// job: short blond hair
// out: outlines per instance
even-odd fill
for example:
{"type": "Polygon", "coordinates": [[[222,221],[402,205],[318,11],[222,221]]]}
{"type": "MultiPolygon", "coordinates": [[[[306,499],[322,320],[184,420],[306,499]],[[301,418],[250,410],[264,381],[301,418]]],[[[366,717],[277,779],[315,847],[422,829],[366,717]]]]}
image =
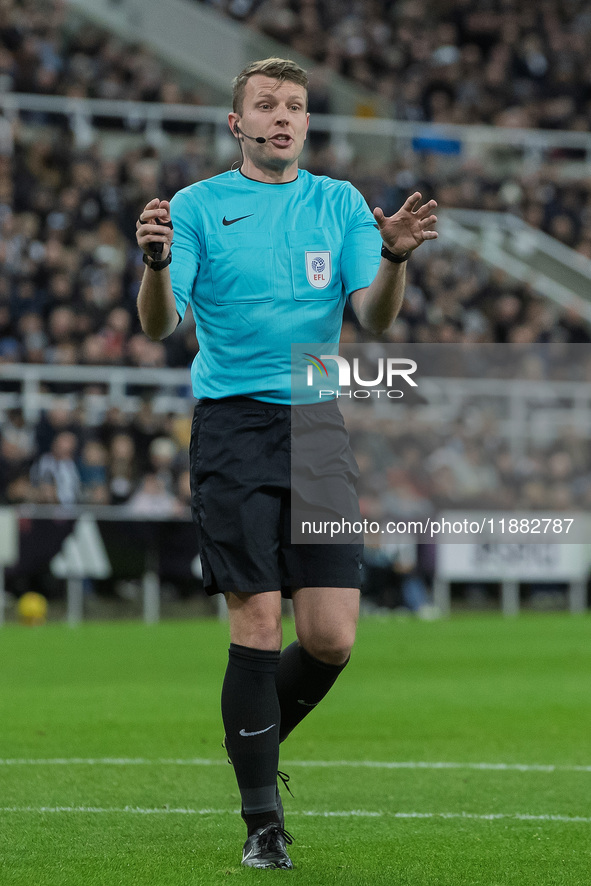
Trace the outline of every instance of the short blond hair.
{"type": "Polygon", "coordinates": [[[281,82],[288,81],[303,87],[306,93],[306,101],[308,93],[308,79],[307,72],[292,60],[272,57],[256,61],[247,66],[233,81],[233,111],[242,115],[245,86],[248,80],[253,76],[259,74],[275,79],[281,82]]]}

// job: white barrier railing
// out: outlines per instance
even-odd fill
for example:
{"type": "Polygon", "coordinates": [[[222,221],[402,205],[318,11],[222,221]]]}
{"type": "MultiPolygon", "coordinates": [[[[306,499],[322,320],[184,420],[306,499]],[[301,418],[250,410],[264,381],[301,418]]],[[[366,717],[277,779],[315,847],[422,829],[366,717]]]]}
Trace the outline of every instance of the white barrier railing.
{"type": "Polygon", "coordinates": [[[77,366],[65,367],[34,364],[0,365],[0,411],[17,407],[22,408],[25,419],[30,423],[37,422],[42,411],[48,409],[57,401],[66,402],[74,408],[83,396],[87,413],[101,415],[112,406],[118,406],[123,412],[134,413],[139,406],[141,398],[135,391],[142,388],[150,392],[155,391],[152,399],[155,412],[184,414],[191,409],[193,401],[189,369],[120,367],[102,366],[77,366]],[[43,389],[46,384],[74,386],[80,390],[61,393],[56,388],[52,393],[43,389]],[[93,390],[89,393],[84,392],[84,386],[92,386],[93,390]],[[97,387],[103,388],[103,392],[96,392],[97,387]],[[20,390],[10,390],[17,385],[20,390]]]}
{"type": "MultiPolygon", "coordinates": [[[[358,136],[411,144],[418,138],[425,147],[431,142],[440,147],[446,143],[457,143],[458,150],[479,151],[486,149],[520,149],[523,153],[523,162],[530,169],[537,167],[555,150],[564,149],[584,152],[586,166],[591,167],[591,132],[494,127],[494,126],[421,123],[383,118],[371,118],[336,115],[314,114],[311,120],[311,129],[326,132],[336,141],[345,137],[358,136]]],[[[132,130],[145,128],[146,138],[157,142],[162,140],[162,124],[168,120],[212,125],[231,138],[227,125],[228,108],[180,104],[176,105],[121,100],[91,99],[16,93],[0,94],[0,107],[9,120],[24,112],[39,114],[58,114],[66,117],[74,133],[86,138],[95,118],[118,118],[132,130]]]]}
{"type": "MultiPolygon", "coordinates": [[[[151,368],[96,366],[48,366],[40,364],[5,364],[0,366],[0,413],[15,407],[22,408],[26,420],[31,423],[38,421],[40,414],[58,401],[70,403],[72,407],[84,405],[86,415],[99,420],[111,406],[118,406],[123,412],[134,413],[141,403],[140,388],[150,393],[155,412],[186,414],[191,411],[194,401],[191,389],[189,369],[151,368]],[[59,384],[71,389],[65,393],[59,393],[59,384]],[[53,386],[53,392],[45,390],[47,386],[53,386]]],[[[427,402],[424,407],[425,415],[438,421],[454,421],[461,415],[462,405],[467,399],[474,398],[505,404],[499,413],[498,428],[500,436],[510,441],[516,455],[521,453],[528,439],[550,440],[558,428],[569,426],[585,439],[591,439],[591,388],[586,381],[558,381],[514,379],[508,385],[506,380],[491,378],[426,377],[421,378],[421,390],[427,402]],[[544,402],[545,408],[541,414],[538,408],[539,402],[544,402]]]]}

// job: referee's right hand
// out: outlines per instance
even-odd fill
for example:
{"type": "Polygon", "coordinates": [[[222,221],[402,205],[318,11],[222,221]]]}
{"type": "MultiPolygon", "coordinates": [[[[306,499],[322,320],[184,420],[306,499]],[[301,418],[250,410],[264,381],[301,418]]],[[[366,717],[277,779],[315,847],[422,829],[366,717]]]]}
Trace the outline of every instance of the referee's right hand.
{"type": "Polygon", "coordinates": [[[136,238],[139,246],[145,254],[152,257],[152,244],[161,243],[162,247],[161,260],[166,259],[171,247],[173,235],[170,212],[170,202],[155,198],[145,205],[136,223],[136,238]]]}

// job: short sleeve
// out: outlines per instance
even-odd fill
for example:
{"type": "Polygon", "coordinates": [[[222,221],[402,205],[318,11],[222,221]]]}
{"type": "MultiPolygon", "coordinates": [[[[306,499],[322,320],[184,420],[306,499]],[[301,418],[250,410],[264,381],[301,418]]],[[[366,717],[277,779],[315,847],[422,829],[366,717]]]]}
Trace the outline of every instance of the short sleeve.
{"type": "Polygon", "coordinates": [[[171,217],[173,225],[173,260],[170,266],[171,283],[179,316],[183,318],[189,301],[200,266],[202,251],[201,227],[197,200],[185,190],[177,193],[172,199],[170,205],[171,217]]]}
{"type": "Polygon", "coordinates": [[[353,291],[370,286],[377,273],[381,258],[380,254],[382,242],[375,220],[363,196],[350,184],[346,192],[348,223],[345,231],[341,256],[341,273],[344,289],[348,298],[353,291]]]}

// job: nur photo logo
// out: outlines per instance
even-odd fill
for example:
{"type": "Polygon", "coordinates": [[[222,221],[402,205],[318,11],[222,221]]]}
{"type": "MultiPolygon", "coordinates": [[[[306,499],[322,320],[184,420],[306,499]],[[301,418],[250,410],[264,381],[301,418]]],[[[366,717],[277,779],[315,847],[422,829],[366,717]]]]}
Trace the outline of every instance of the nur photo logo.
{"type": "Polygon", "coordinates": [[[316,387],[319,382],[327,386],[318,390],[318,400],[343,397],[361,399],[384,396],[393,399],[401,399],[405,392],[394,386],[403,382],[412,387],[417,387],[417,382],[411,377],[417,370],[417,362],[409,358],[381,357],[373,361],[362,361],[357,357],[350,359],[340,355],[328,354],[315,355],[306,352],[303,356],[308,364],[306,383],[307,387],[316,387]],[[331,380],[336,368],[336,380],[331,380]],[[333,361],[327,368],[327,361],[333,361]],[[328,387],[330,382],[334,387],[328,387]]]}

